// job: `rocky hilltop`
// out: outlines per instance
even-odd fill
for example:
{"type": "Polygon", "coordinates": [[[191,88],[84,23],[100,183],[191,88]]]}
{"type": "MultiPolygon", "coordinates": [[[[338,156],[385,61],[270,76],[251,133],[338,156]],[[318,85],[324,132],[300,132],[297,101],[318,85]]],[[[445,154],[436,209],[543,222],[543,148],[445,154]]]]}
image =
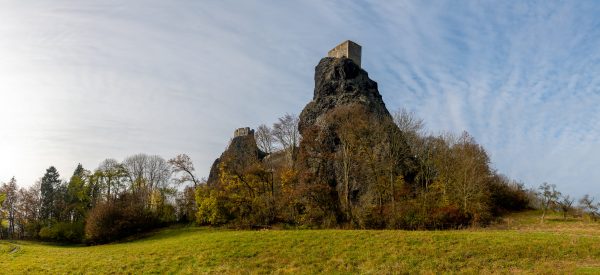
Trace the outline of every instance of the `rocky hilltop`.
{"type": "MultiPolygon", "coordinates": [[[[274,124],[272,128],[260,126],[257,135],[261,147],[271,153],[268,157],[259,149],[253,131],[248,128],[237,129],[228,147],[212,166],[207,186],[203,186],[195,193],[198,206],[197,220],[202,223],[217,225],[229,224],[244,228],[261,228],[278,223],[315,227],[435,229],[458,228],[471,224],[485,224],[504,211],[522,209],[529,203],[525,191],[506,180],[489,167],[489,158],[483,148],[465,133],[457,140],[440,136],[423,136],[409,127],[402,131],[386,107],[376,83],[361,66],[361,46],[348,40],[334,47],[315,67],[313,99],[305,106],[298,118],[287,115],[274,124]],[[272,141],[283,146],[275,150],[272,141]]],[[[400,119],[412,119],[401,114],[400,119]]]]}
{"type": "Polygon", "coordinates": [[[213,185],[218,182],[220,171],[219,166],[222,162],[227,161],[229,171],[235,173],[243,173],[245,168],[257,162],[259,162],[267,155],[258,148],[254,134],[254,131],[247,127],[238,129],[234,132],[234,136],[226,150],[222,154],[221,156],[214,161],[211,167],[207,183],[209,185],[213,185]]]}
{"type": "Polygon", "coordinates": [[[304,171],[303,184],[308,186],[322,184],[328,187],[330,200],[337,202],[337,205],[331,205],[329,211],[334,212],[338,222],[352,220],[354,205],[364,204],[377,187],[374,178],[381,177],[382,181],[396,181],[397,176],[410,181],[410,159],[408,147],[400,131],[386,107],[378,90],[377,83],[369,78],[368,73],[350,58],[343,56],[338,58],[328,57],[321,59],[315,70],[315,86],[313,100],[305,106],[300,116],[299,130],[303,138],[300,148],[299,170],[304,171]],[[394,163],[388,170],[379,163],[394,163]],[[375,167],[366,171],[363,167],[375,167]]]}
{"type": "Polygon", "coordinates": [[[301,113],[299,127],[300,133],[309,125],[322,125],[324,116],[335,108],[346,105],[360,105],[364,106],[366,111],[383,119],[391,119],[391,115],[387,109],[378,90],[377,83],[369,78],[368,73],[350,59],[345,57],[339,58],[326,57],[322,59],[316,67],[315,72],[315,86],[313,100],[307,104],[301,113]]]}

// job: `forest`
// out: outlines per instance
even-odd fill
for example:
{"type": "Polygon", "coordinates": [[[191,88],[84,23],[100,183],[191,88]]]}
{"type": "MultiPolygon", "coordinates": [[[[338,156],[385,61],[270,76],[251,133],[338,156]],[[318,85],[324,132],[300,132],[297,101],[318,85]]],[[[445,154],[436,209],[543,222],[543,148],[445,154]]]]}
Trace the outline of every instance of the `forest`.
{"type": "Polygon", "coordinates": [[[531,208],[562,212],[566,215],[588,215],[594,219],[598,216],[598,204],[589,196],[582,197],[577,207],[571,197],[561,195],[554,185],[544,183],[537,189],[526,189],[524,185],[498,173],[491,167],[488,155],[466,132],[458,136],[450,134],[433,135],[424,133],[424,123],[413,114],[403,109],[393,114],[393,122],[400,131],[389,132],[385,127],[375,128],[362,113],[343,109],[331,115],[339,126],[341,151],[328,155],[313,155],[319,145],[309,134],[300,135],[297,116],[286,114],[270,127],[263,124],[249,137],[254,145],[237,150],[251,150],[256,157],[241,160],[225,153],[218,165],[218,177],[208,180],[198,178],[191,159],[185,153],[167,160],[159,156],[143,154],[132,155],[122,160],[106,159],[91,171],[79,164],[68,180],[64,180],[55,167],[50,166],[36,183],[27,188],[19,188],[15,177],[0,186],[0,238],[5,239],[36,239],[48,241],[95,244],[110,242],[155,228],[177,223],[244,228],[302,228],[445,229],[485,226],[504,213],[531,208]],[[309,164],[316,159],[335,160],[335,172],[343,175],[343,181],[335,186],[327,184],[309,164]],[[386,136],[388,150],[374,150],[372,145],[374,138],[386,136]],[[398,145],[401,140],[407,147],[398,145]]]}

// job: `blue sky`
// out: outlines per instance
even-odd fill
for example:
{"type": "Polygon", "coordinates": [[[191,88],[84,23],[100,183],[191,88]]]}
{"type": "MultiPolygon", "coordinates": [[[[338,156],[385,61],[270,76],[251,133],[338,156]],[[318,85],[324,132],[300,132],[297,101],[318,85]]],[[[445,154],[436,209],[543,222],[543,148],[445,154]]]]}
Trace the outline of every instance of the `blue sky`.
{"type": "Polygon", "coordinates": [[[55,165],[66,179],[80,161],[87,169],[94,169],[105,158],[122,158],[140,152],[171,157],[182,152],[192,156],[200,176],[207,176],[210,164],[222,152],[236,127],[270,124],[286,112],[298,114],[312,97],[314,66],[337,43],[350,38],[363,46],[363,67],[378,84],[388,109],[408,108],[425,120],[428,131],[435,133],[468,131],[486,148],[496,169],[533,187],[547,181],[566,193],[578,196],[587,193],[600,196],[600,90],[600,3],[590,1],[236,1],[0,1],[0,181],[6,181],[14,174],[21,185],[29,185],[42,176],[48,165],[55,165]]]}

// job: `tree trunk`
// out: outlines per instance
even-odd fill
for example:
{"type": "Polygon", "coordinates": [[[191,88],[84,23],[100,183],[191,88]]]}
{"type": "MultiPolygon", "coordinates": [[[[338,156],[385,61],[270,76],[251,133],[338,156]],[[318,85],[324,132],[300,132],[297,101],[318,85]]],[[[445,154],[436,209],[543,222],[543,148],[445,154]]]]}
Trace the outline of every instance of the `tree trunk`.
{"type": "Polygon", "coordinates": [[[346,209],[347,213],[347,217],[350,222],[352,221],[351,208],[350,200],[349,185],[349,160],[348,147],[346,143],[343,143],[342,145],[343,163],[343,167],[345,191],[346,209]]]}
{"type": "Polygon", "coordinates": [[[390,182],[391,196],[392,208],[394,212],[395,210],[395,194],[393,178],[393,173],[391,168],[390,170],[390,182]]]}
{"type": "Polygon", "coordinates": [[[542,224],[543,223],[545,218],[546,212],[547,207],[544,207],[541,219],[542,224]]]}

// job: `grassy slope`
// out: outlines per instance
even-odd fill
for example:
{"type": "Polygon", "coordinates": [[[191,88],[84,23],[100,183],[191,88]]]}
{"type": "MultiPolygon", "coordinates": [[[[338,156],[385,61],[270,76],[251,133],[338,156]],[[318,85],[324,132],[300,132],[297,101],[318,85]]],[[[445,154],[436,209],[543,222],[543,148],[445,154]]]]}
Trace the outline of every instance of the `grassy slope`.
{"type": "Polygon", "coordinates": [[[68,247],[29,242],[19,242],[20,251],[8,254],[10,244],[0,242],[0,273],[29,272],[66,273],[125,273],[155,272],[162,273],[261,273],[274,271],[281,273],[313,273],[317,272],[336,273],[393,273],[422,271],[441,272],[513,272],[564,273],[582,272],[600,273],[600,226],[596,223],[591,223],[575,220],[562,221],[555,217],[542,226],[534,214],[528,213],[509,217],[510,222],[487,229],[455,231],[381,231],[359,230],[237,231],[231,231],[202,228],[185,228],[164,230],[149,238],[132,242],[89,247],[68,247]]]}

